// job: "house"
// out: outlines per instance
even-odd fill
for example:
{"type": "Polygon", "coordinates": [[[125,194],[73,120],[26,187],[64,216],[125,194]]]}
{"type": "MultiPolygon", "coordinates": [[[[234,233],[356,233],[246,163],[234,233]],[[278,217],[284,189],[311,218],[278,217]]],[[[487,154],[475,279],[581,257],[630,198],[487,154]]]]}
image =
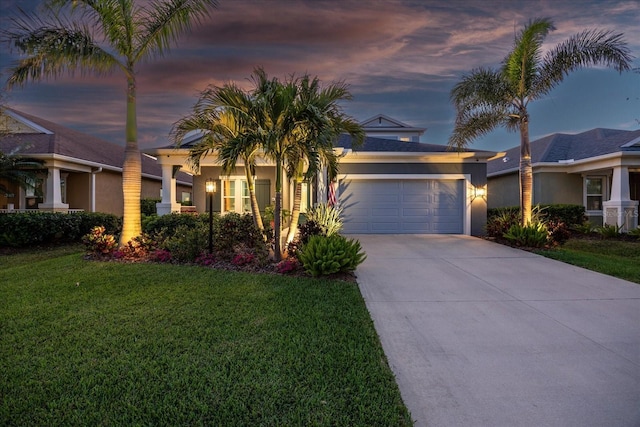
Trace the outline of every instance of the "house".
{"type": "Polygon", "coordinates": [[[363,121],[359,123],[365,131],[366,135],[386,139],[395,139],[403,141],[419,142],[421,137],[427,128],[413,127],[398,120],[382,114],[379,114],[363,121]]]}
{"type": "MultiPolygon", "coordinates": [[[[638,227],[638,200],[640,200],[640,130],[631,131],[596,128],[579,134],[553,134],[531,142],[533,176],[533,204],[579,204],[585,206],[586,213],[590,221],[598,225],[609,224],[616,224],[627,230],[638,227]]],[[[519,202],[519,146],[506,151],[505,157],[488,161],[488,207],[518,206],[519,202]]]]}
{"type": "MultiPolygon", "coordinates": [[[[10,108],[3,108],[0,112],[0,150],[6,153],[14,152],[22,156],[44,160],[44,168],[34,190],[25,190],[14,185],[10,194],[0,194],[0,209],[9,210],[35,209],[67,212],[71,210],[111,213],[117,215],[123,215],[122,174],[122,167],[124,156],[124,147],[10,108]]],[[[160,198],[162,184],[162,175],[160,166],[152,159],[142,155],[142,198],[160,198]]],[[[180,172],[176,177],[176,192],[183,200],[190,200],[191,190],[191,176],[180,172]]]]}
{"type": "MultiPolygon", "coordinates": [[[[481,235],[486,221],[486,202],[482,194],[486,187],[486,173],[487,161],[499,153],[475,150],[460,152],[449,151],[445,146],[367,136],[363,146],[355,150],[348,135],[342,135],[333,148],[340,157],[340,171],[337,184],[328,183],[325,174],[303,186],[303,210],[320,202],[326,202],[329,186],[334,186],[339,204],[343,208],[344,233],[395,234],[447,233],[481,235]]],[[[191,169],[188,160],[189,147],[198,141],[198,135],[184,142],[181,148],[164,147],[147,151],[162,165],[163,179],[170,180],[171,171],[176,167],[184,168],[193,174],[193,198],[197,212],[205,212],[207,208],[205,189],[205,181],[209,178],[216,179],[218,191],[213,202],[214,212],[250,212],[249,197],[244,169],[240,163],[230,177],[223,174],[216,158],[212,156],[201,158],[199,170],[191,169]]],[[[271,204],[275,193],[275,165],[264,157],[258,159],[254,177],[257,197],[261,211],[271,204]]],[[[180,207],[168,189],[157,209],[159,214],[179,211],[180,207]]],[[[283,207],[290,210],[293,203],[293,188],[291,184],[283,187],[283,207]]]]}

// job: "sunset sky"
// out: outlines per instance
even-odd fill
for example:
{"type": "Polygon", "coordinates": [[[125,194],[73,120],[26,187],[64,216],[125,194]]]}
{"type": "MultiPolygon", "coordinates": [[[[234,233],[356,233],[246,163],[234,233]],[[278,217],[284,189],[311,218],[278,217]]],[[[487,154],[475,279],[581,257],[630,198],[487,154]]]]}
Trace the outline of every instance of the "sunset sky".
{"type": "MultiPolygon", "coordinates": [[[[202,91],[209,85],[221,85],[231,80],[249,88],[247,80],[255,67],[262,66],[270,76],[284,78],[292,74],[318,76],[322,82],[346,81],[355,99],[344,104],[345,111],[359,121],[381,113],[411,125],[428,128],[421,141],[445,145],[452,130],[455,112],[449,101],[449,92],[462,75],[477,67],[497,67],[512,46],[514,35],[530,18],[551,17],[558,28],[546,38],[546,46],[551,46],[582,30],[596,28],[623,32],[634,57],[634,67],[640,67],[640,0],[487,0],[483,1],[387,0],[220,0],[210,19],[184,36],[168,54],[139,67],[138,88],[139,141],[142,148],[167,145],[169,131],[173,123],[188,113],[202,91]]],[[[571,75],[545,99],[531,103],[531,138],[536,139],[555,132],[575,133],[598,127],[625,129],[640,129],[640,73],[619,73],[606,69],[586,69],[571,75]]],[[[3,96],[8,106],[120,144],[124,144],[125,77],[118,72],[107,77],[64,77],[15,89],[3,96]]],[[[518,135],[498,130],[472,144],[472,148],[501,150],[520,144],[518,135]]],[[[9,26],[8,18],[19,6],[32,11],[38,1],[4,0],[0,6],[0,26],[9,26]]],[[[0,63],[3,84],[17,55],[0,46],[0,63]]]]}

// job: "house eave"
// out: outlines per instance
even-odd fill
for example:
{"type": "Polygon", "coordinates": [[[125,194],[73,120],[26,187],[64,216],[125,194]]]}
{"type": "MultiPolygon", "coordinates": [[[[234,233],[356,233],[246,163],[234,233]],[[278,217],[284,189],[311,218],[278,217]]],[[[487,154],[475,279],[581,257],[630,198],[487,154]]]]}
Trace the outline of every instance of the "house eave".
{"type": "Polygon", "coordinates": [[[499,157],[505,153],[485,152],[375,152],[351,151],[341,158],[340,163],[367,163],[371,162],[380,163],[396,163],[404,161],[409,162],[424,162],[447,163],[476,162],[486,162],[491,159],[499,157]]]}
{"type": "MultiPolygon", "coordinates": [[[[640,151],[624,151],[576,160],[570,160],[559,162],[539,162],[532,164],[533,173],[549,171],[572,173],[579,173],[622,165],[633,166],[637,166],[640,159],[640,151]]],[[[486,174],[488,178],[511,174],[520,170],[516,167],[486,174]]]]}

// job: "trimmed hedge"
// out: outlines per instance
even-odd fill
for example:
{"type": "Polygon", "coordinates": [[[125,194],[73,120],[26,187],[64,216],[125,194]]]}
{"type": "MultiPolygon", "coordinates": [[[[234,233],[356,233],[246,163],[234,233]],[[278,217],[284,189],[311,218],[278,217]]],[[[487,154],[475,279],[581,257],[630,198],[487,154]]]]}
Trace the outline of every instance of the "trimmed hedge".
{"type": "MultiPolygon", "coordinates": [[[[548,220],[564,222],[567,226],[571,226],[581,224],[586,221],[585,210],[584,206],[580,205],[564,204],[553,204],[549,205],[535,205],[538,209],[543,219],[548,220]]],[[[506,213],[511,213],[519,217],[520,213],[519,207],[502,207],[500,208],[492,208],[487,210],[488,221],[495,217],[497,217],[506,213]]]]}
{"type": "Polygon", "coordinates": [[[87,234],[94,226],[104,226],[108,234],[120,234],[122,225],[121,218],[111,214],[86,212],[70,213],[59,213],[35,211],[33,212],[25,212],[5,214],[0,215],[0,247],[23,247],[32,245],[47,244],[80,242],[83,235],[87,234]]]}

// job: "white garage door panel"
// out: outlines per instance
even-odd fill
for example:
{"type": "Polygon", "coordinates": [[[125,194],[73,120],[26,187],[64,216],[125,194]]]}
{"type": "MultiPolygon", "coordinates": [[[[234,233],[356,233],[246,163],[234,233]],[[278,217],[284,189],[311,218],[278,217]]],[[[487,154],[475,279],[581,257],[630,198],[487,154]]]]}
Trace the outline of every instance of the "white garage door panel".
{"type": "Polygon", "coordinates": [[[355,234],[400,234],[437,233],[463,233],[463,180],[439,180],[433,179],[393,180],[385,179],[383,180],[344,180],[340,185],[340,199],[344,212],[344,232],[355,234]]]}

